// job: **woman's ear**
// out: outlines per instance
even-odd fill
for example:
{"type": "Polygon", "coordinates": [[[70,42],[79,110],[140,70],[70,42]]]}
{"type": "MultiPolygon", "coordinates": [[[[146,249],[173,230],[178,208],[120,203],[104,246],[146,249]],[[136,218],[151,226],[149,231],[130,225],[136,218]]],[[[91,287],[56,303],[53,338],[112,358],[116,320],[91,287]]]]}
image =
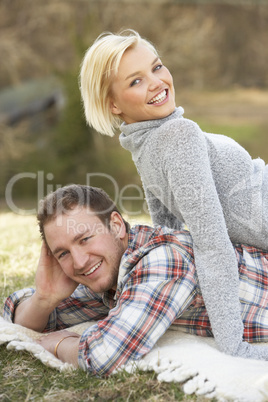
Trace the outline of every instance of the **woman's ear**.
{"type": "Polygon", "coordinates": [[[122,113],[121,109],[117,107],[113,100],[111,98],[110,103],[110,109],[112,113],[112,114],[119,115],[122,113]]]}

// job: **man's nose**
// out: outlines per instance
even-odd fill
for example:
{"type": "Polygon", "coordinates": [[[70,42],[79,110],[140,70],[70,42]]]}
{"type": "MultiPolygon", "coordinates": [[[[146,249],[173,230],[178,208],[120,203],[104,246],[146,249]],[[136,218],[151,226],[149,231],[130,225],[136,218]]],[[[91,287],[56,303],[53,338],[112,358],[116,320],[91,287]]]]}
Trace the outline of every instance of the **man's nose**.
{"type": "Polygon", "coordinates": [[[75,270],[80,270],[84,268],[87,264],[89,256],[84,252],[80,249],[74,249],[72,250],[73,266],[75,270]]]}

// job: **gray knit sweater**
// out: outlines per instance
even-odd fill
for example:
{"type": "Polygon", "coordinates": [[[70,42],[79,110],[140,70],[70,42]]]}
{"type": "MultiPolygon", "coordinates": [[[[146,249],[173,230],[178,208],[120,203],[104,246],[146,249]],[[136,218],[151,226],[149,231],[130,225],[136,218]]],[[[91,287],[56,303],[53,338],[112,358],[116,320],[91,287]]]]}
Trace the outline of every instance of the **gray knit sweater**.
{"type": "Polygon", "coordinates": [[[179,229],[183,223],[187,225],[193,238],[196,267],[202,293],[210,319],[215,339],[221,351],[229,354],[268,360],[268,347],[254,346],[242,341],[243,331],[238,292],[239,285],[237,263],[231,241],[249,244],[264,249],[268,249],[268,166],[260,159],[252,160],[247,151],[227,136],[204,133],[197,124],[183,117],[183,110],[180,106],[169,116],[163,119],[121,125],[120,144],[131,152],[133,160],[141,177],[146,197],[153,223],[179,229]]]}

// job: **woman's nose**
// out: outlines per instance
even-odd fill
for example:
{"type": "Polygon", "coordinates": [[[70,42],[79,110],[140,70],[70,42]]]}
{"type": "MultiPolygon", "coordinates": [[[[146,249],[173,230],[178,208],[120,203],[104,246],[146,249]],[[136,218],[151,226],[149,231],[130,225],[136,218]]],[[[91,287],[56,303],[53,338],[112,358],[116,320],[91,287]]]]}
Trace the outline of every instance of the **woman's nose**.
{"type": "Polygon", "coordinates": [[[154,75],[153,75],[151,76],[150,77],[149,88],[151,91],[155,91],[157,88],[161,87],[163,83],[161,79],[160,79],[154,75]]]}

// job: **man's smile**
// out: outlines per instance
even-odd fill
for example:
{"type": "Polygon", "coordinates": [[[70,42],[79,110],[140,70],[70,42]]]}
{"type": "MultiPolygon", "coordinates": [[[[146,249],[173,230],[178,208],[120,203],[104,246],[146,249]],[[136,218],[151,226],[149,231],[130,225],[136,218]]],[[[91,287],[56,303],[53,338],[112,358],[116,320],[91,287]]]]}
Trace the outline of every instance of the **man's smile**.
{"type": "Polygon", "coordinates": [[[83,274],[85,276],[87,276],[91,274],[97,269],[99,268],[102,263],[102,260],[96,264],[88,271],[83,274]]]}

